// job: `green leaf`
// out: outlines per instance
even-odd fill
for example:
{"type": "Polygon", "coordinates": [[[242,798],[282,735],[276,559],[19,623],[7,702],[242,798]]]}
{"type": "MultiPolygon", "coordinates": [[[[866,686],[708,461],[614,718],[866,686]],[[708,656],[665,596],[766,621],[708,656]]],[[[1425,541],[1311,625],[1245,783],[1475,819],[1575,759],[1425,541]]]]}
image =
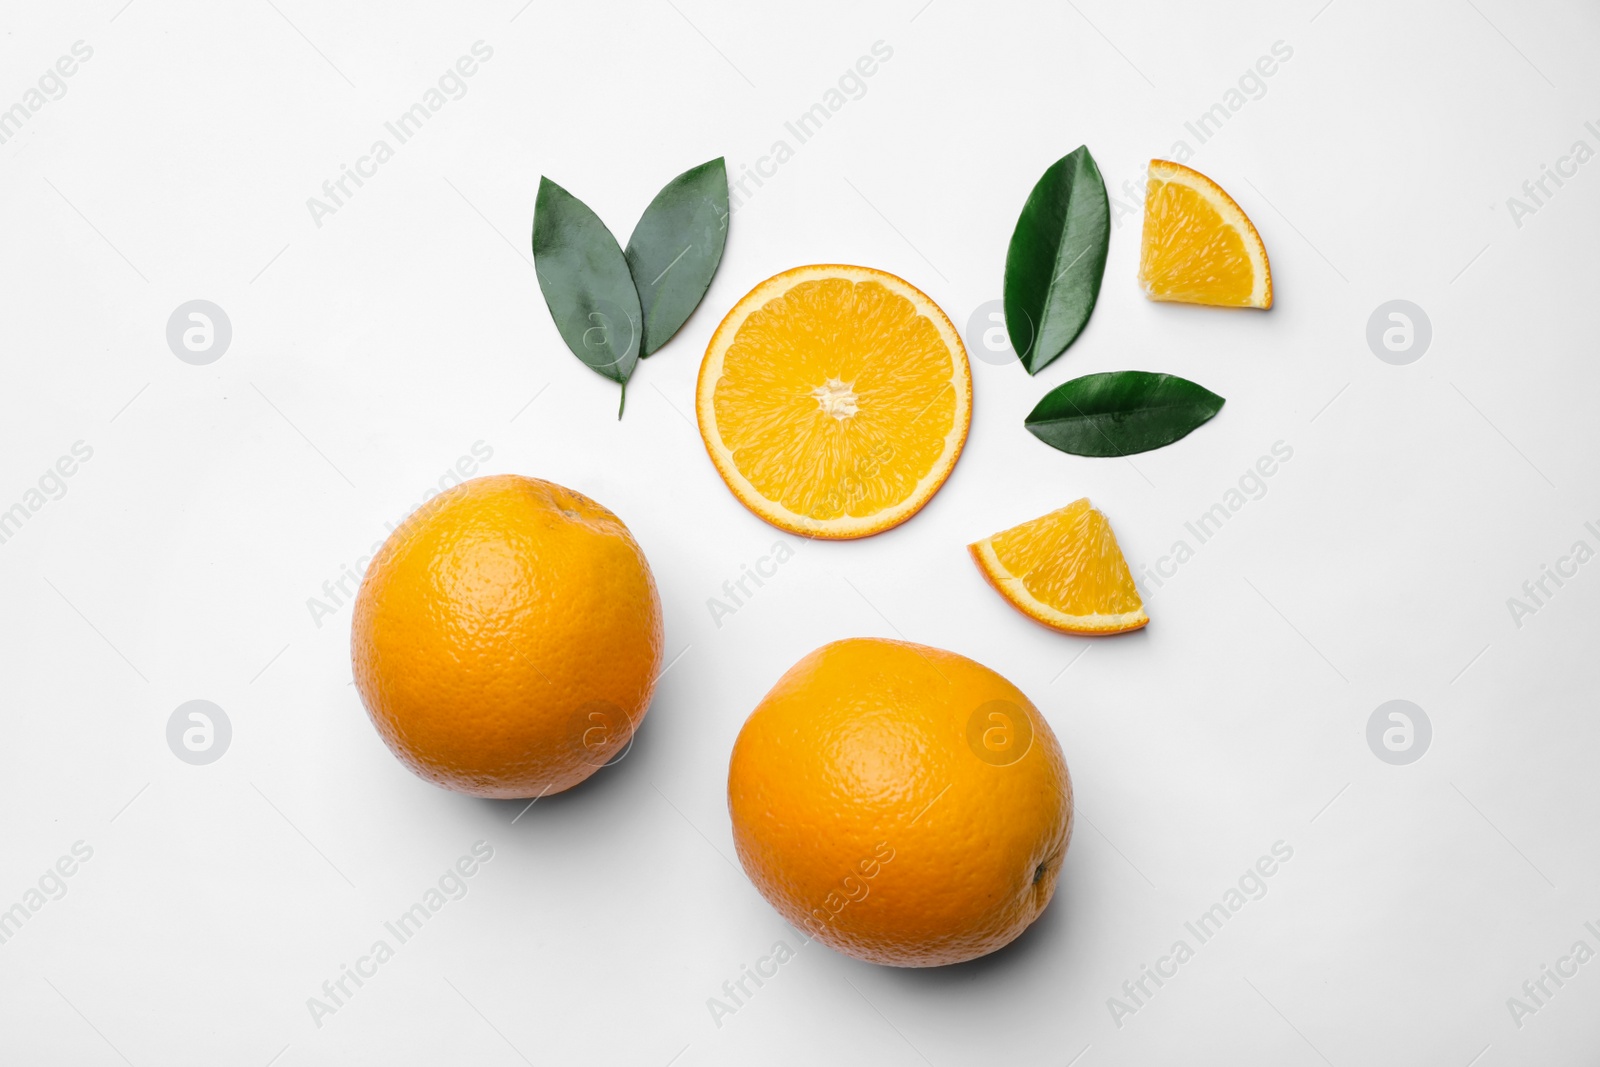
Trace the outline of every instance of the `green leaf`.
{"type": "Polygon", "coordinates": [[[1026,428],[1044,442],[1061,451],[1083,456],[1125,456],[1158,448],[1178,440],[1215,416],[1226,400],[1195,383],[1175,375],[1137,371],[1120,371],[1088,375],[1067,382],[1050,391],[1024,420],[1026,428]]]}
{"type": "Polygon", "coordinates": [[[623,252],[606,226],[586,205],[548,178],[541,178],[533,221],[532,246],[539,285],[563,341],[580,360],[602,376],[625,385],[637,364],[642,333],[639,300],[623,252]]]}
{"type": "Polygon", "coordinates": [[[643,313],[642,359],[660,349],[688,319],[705,295],[724,251],[729,213],[729,193],[724,159],[719,157],[674,177],[654,198],[635,227],[625,253],[643,313]]]}
{"type": "Polygon", "coordinates": [[[1110,232],[1109,201],[1099,169],[1086,147],[1081,146],[1049,167],[1031,192],[1019,218],[1008,249],[1004,281],[1004,306],[1007,329],[1012,347],[1031,376],[1050,364],[1078,337],[1093,311],[1102,283],[1110,232]]]}

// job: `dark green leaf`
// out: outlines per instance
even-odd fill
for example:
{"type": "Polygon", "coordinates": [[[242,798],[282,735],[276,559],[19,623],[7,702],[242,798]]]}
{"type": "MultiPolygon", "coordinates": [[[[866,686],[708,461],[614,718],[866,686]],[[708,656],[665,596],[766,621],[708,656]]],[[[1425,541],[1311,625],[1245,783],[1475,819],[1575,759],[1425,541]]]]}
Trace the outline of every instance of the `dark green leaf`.
{"type": "Polygon", "coordinates": [[[1088,375],[1067,382],[1050,391],[1024,420],[1028,430],[1051,446],[1067,453],[1088,456],[1125,456],[1158,448],[1182,438],[1217,414],[1225,399],[1186,379],[1172,375],[1139,371],[1121,371],[1088,375]]]}
{"type": "Polygon", "coordinates": [[[625,385],[634,370],[640,350],[641,320],[639,301],[624,255],[613,236],[591,209],[554,182],[541,177],[533,223],[532,246],[539,285],[562,339],[580,360],[601,375],[625,385]]]}
{"type": "Polygon", "coordinates": [[[625,253],[643,313],[643,336],[640,357],[647,357],[663,346],[689,318],[708,289],[724,250],[729,212],[729,198],[725,164],[720,157],[681,174],[666,185],[649,204],[634,230],[625,253]]]}
{"type": "Polygon", "coordinates": [[[1029,374],[1035,374],[1057,358],[1078,337],[1093,311],[1102,282],[1110,234],[1109,205],[1103,179],[1088,149],[1081,146],[1051,166],[1032,190],[1019,218],[1008,249],[1004,281],[1004,308],[1010,343],[1029,374]]]}

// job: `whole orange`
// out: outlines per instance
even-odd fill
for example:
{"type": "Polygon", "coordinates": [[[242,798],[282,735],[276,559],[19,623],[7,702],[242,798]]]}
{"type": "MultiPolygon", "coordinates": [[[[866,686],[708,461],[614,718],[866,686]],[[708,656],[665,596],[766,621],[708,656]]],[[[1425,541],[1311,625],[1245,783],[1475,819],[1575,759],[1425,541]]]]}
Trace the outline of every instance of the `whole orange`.
{"type": "Polygon", "coordinates": [[[1055,891],[1074,821],[1069,772],[1051,727],[1024,694],[996,672],[959,654],[900,641],[861,638],[825,644],[792,667],[752,712],[738,736],[729,765],[729,803],[735,846],[745,870],[763,896],[792,924],[839,951],[870,962],[915,967],[957,963],[990,953],[1012,941],[1041,914],[1055,891]]]}
{"type": "Polygon", "coordinates": [[[562,486],[525,476],[499,475],[466,481],[428,502],[393,532],[367,570],[352,615],[352,658],[356,686],[375,727],[394,754],[421,777],[446,788],[483,797],[518,798],[558,793],[584,780],[626,746],[648,707],[663,657],[662,614],[655,583],[643,553],[623,522],[601,504],[562,486]]]}

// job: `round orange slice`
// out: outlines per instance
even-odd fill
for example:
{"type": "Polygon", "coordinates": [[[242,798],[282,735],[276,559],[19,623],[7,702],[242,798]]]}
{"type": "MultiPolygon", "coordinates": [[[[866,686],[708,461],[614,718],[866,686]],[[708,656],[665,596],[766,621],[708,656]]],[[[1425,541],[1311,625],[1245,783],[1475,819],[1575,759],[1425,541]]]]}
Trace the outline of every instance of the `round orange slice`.
{"type": "Polygon", "coordinates": [[[826,539],[858,538],[891,529],[919,511],[946,480],[964,445],[971,415],[971,371],[961,338],[943,311],[923,292],[894,275],[864,267],[832,264],[797,267],[763,281],[732,308],[713,335],[699,373],[695,407],[701,434],[713,464],[736,497],[760,518],[788,532],[826,539]]]}
{"type": "Polygon", "coordinates": [[[1013,607],[1046,626],[1062,632],[1085,635],[1111,635],[1145,627],[1149,619],[1114,534],[1103,514],[1083,498],[1065,507],[972,544],[968,550],[985,578],[1013,607]]]}
{"type": "Polygon", "coordinates": [[[1139,270],[1139,281],[1149,299],[1220,306],[1270,308],[1273,300],[1271,273],[1266,250],[1253,224],[1228,193],[1206,176],[1183,165],[1163,160],[1150,160],[1139,270]]]}

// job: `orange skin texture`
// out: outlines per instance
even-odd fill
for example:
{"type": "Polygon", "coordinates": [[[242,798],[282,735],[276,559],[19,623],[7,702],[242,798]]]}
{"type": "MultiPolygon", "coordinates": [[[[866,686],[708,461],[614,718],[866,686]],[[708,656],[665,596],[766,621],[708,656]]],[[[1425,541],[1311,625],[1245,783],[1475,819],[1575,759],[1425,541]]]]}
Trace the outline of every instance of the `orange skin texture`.
{"type": "Polygon", "coordinates": [[[729,803],[734,840],[741,863],[758,890],[791,924],[842,953],[882,965],[924,967],[963,962],[992,952],[1011,942],[1039,916],[1054,894],[1073,826],[1072,788],[1061,749],[1048,723],[1023,693],[991,669],[955,653],[899,641],[859,638],[824,645],[792,667],[752,712],[736,740],[729,768],[729,803]],[[1001,766],[979,757],[967,738],[974,714],[994,701],[1004,701],[1031,726],[1032,742],[1020,758],[1001,766]]]}
{"type": "Polygon", "coordinates": [[[430,500],[391,535],[369,568],[354,606],[351,644],[355,685],[375,727],[394,755],[419,776],[445,788],[481,797],[522,798],[558,793],[581,782],[626,746],[648,708],[663,657],[662,613],[657,589],[643,553],[622,521],[598,502],[553,483],[513,474],[473,479],[430,500]]]}

